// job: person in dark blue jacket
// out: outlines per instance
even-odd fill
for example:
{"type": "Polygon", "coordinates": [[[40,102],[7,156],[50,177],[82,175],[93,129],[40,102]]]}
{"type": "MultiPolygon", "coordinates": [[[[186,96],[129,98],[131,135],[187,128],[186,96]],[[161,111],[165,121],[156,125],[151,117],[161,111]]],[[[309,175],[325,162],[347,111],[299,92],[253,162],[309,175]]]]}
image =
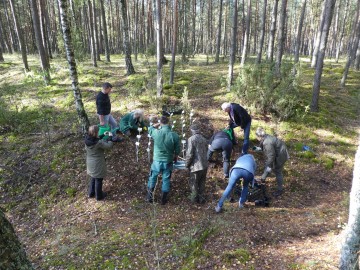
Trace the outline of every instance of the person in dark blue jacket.
{"type": "Polygon", "coordinates": [[[232,139],[233,139],[232,135],[232,131],[229,129],[225,129],[217,132],[212,136],[209,142],[209,146],[207,155],[208,161],[212,162],[212,156],[215,151],[220,151],[222,152],[223,162],[223,167],[224,177],[227,178],[229,177],[230,159],[232,151],[233,144],[232,139]]]}
{"type": "Polygon", "coordinates": [[[247,199],[248,192],[248,188],[249,184],[253,181],[256,169],[256,163],[252,154],[246,154],[241,156],[237,159],[236,163],[231,169],[229,182],[224,192],[215,209],[218,214],[222,209],[224,202],[228,197],[238,181],[243,178],[242,185],[242,190],[241,195],[239,201],[239,208],[243,208],[245,203],[247,199]]]}
{"type": "MultiPolygon", "coordinates": [[[[244,141],[242,149],[242,154],[247,154],[247,153],[249,146],[249,139],[251,124],[251,117],[248,113],[243,107],[238,104],[234,103],[228,103],[226,102],[221,105],[222,110],[228,113],[229,117],[229,127],[233,129],[237,127],[242,127],[240,128],[244,130],[244,141]]],[[[233,132],[234,141],[235,141],[235,137],[233,132]]]]}

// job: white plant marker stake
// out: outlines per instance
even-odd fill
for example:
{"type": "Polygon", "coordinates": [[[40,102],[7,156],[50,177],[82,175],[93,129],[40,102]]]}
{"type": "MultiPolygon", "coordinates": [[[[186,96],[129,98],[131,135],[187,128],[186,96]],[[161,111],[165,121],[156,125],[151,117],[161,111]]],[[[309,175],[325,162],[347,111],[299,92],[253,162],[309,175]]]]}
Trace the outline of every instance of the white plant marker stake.
{"type": "Polygon", "coordinates": [[[195,110],[191,109],[190,116],[190,126],[192,123],[192,118],[194,115],[194,111],[195,110]]]}
{"type": "Polygon", "coordinates": [[[137,138],[137,142],[135,143],[136,147],[136,160],[138,163],[138,155],[140,142],[138,141],[140,141],[142,128],[140,127],[138,127],[138,130],[139,134],[135,137],[137,138]]]}
{"type": "Polygon", "coordinates": [[[150,152],[151,148],[150,150],[151,142],[151,135],[150,134],[146,135],[148,136],[148,146],[146,150],[148,154],[148,160],[150,164],[150,152]]]}
{"type": "MultiPolygon", "coordinates": [[[[181,140],[182,146],[183,158],[185,158],[185,146],[186,140],[184,139],[181,140]]],[[[184,133],[183,135],[185,135],[184,133]]]]}

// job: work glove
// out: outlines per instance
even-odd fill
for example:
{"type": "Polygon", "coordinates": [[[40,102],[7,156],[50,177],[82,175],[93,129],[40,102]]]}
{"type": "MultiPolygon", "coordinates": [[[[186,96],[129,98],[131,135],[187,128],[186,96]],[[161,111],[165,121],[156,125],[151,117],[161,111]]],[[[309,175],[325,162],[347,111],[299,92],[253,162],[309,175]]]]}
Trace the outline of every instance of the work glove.
{"type": "Polygon", "coordinates": [[[113,135],[113,133],[109,131],[104,132],[104,135],[107,136],[112,137],[113,135]]]}
{"type": "Polygon", "coordinates": [[[258,152],[262,151],[261,147],[255,146],[252,148],[253,151],[258,152]]]}

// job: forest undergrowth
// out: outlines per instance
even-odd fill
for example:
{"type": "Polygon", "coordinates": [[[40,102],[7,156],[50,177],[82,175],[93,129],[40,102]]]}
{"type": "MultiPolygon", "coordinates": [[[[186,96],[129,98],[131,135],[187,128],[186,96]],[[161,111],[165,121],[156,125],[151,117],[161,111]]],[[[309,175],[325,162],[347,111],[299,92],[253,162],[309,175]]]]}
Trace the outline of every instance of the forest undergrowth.
{"type": "MultiPolygon", "coordinates": [[[[238,209],[237,205],[226,201],[223,213],[216,214],[214,208],[228,182],[222,178],[222,165],[214,164],[209,168],[206,186],[206,204],[192,205],[189,199],[188,173],[183,170],[174,170],[169,203],[165,205],[145,203],[146,184],[150,166],[146,150],[148,140],[144,135],[140,141],[139,161],[136,161],[135,141],[127,140],[117,144],[107,155],[108,175],[104,181],[104,190],[108,192],[108,197],[99,203],[87,197],[88,177],[86,173],[84,144],[76,114],[67,65],[63,59],[52,59],[51,85],[44,85],[35,55],[29,59],[31,71],[24,74],[19,56],[5,55],[6,61],[0,65],[0,204],[17,233],[36,269],[337,269],[341,231],[346,225],[354,157],[359,130],[360,72],[351,71],[347,88],[339,88],[343,63],[325,62],[318,113],[311,113],[307,110],[311,100],[314,71],[310,68],[308,59],[302,59],[298,72],[297,82],[299,98],[295,114],[287,120],[281,120],[270,112],[257,110],[256,103],[244,104],[237,91],[228,92],[222,83],[227,74],[227,62],[206,65],[206,58],[197,55],[186,64],[177,63],[174,85],[169,85],[169,66],[164,67],[164,96],[160,99],[154,98],[156,69],[155,59],[142,57],[134,63],[137,74],[130,77],[125,77],[124,58],[113,55],[111,63],[99,62],[99,68],[92,67],[90,62],[78,62],[79,78],[83,101],[91,123],[97,124],[95,98],[103,82],[110,81],[114,86],[111,96],[113,115],[119,118],[127,112],[136,108],[143,108],[147,114],[157,114],[164,108],[183,106],[193,109],[205,135],[209,138],[213,131],[226,127],[227,118],[220,108],[221,103],[228,101],[240,103],[250,111],[253,118],[250,138],[252,146],[256,145],[255,128],[262,125],[270,134],[275,134],[286,142],[291,156],[285,167],[285,192],[281,197],[272,199],[269,207],[257,207],[250,201],[244,209],[238,209]],[[303,151],[305,145],[310,151],[303,151]]],[[[232,161],[238,157],[243,135],[242,130],[236,130],[239,144],[233,151],[232,161]]],[[[267,183],[270,195],[276,186],[275,177],[270,177],[267,183]]],[[[263,167],[263,155],[254,152],[260,171],[263,167]]],[[[155,199],[159,199],[160,189],[158,184],[155,199]]],[[[180,116],[176,115],[171,119],[180,122],[180,116]]],[[[235,74],[240,72],[237,62],[235,74]]],[[[174,130],[182,132],[178,124],[174,130]]],[[[255,91],[251,99],[258,98],[255,91]]]]}

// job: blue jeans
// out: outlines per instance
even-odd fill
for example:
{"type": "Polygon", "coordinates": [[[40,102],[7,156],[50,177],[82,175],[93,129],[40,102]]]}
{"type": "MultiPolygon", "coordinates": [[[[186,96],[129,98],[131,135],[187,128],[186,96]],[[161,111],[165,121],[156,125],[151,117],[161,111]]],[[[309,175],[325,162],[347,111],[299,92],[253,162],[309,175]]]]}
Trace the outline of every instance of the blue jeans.
{"type": "Polygon", "coordinates": [[[160,161],[153,161],[151,168],[150,175],[148,181],[148,188],[152,190],[155,186],[157,182],[157,178],[160,173],[162,173],[162,192],[169,192],[170,190],[170,180],[173,168],[172,162],[160,161]]]}
{"type": "Polygon", "coordinates": [[[224,176],[227,177],[229,176],[230,160],[232,149],[232,144],[230,140],[224,139],[216,139],[212,141],[211,145],[208,150],[207,154],[207,158],[208,160],[212,158],[213,152],[218,151],[222,151],[223,163],[223,168],[224,176]]]}
{"type": "Polygon", "coordinates": [[[106,115],[104,115],[105,126],[107,124],[108,124],[112,127],[111,128],[113,132],[117,127],[118,129],[118,125],[116,121],[112,115],[110,114],[106,115]]]}
{"type": "MultiPolygon", "coordinates": [[[[244,140],[243,144],[242,151],[243,154],[247,154],[247,153],[249,146],[249,140],[251,124],[251,119],[248,124],[245,126],[244,131],[244,140]]],[[[235,123],[231,123],[230,127],[233,128],[238,127],[235,123]]]]}
{"type": "Polygon", "coordinates": [[[249,183],[251,183],[254,177],[253,174],[248,171],[244,169],[238,168],[234,168],[231,172],[231,173],[228,185],[225,190],[221,198],[218,203],[218,207],[222,207],[224,202],[227,198],[238,181],[242,178],[243,180],[243,186],[240,199],[239,200],[240,203],[243,204],[246,202],[248,193],[248,187],[249,183]]]}

